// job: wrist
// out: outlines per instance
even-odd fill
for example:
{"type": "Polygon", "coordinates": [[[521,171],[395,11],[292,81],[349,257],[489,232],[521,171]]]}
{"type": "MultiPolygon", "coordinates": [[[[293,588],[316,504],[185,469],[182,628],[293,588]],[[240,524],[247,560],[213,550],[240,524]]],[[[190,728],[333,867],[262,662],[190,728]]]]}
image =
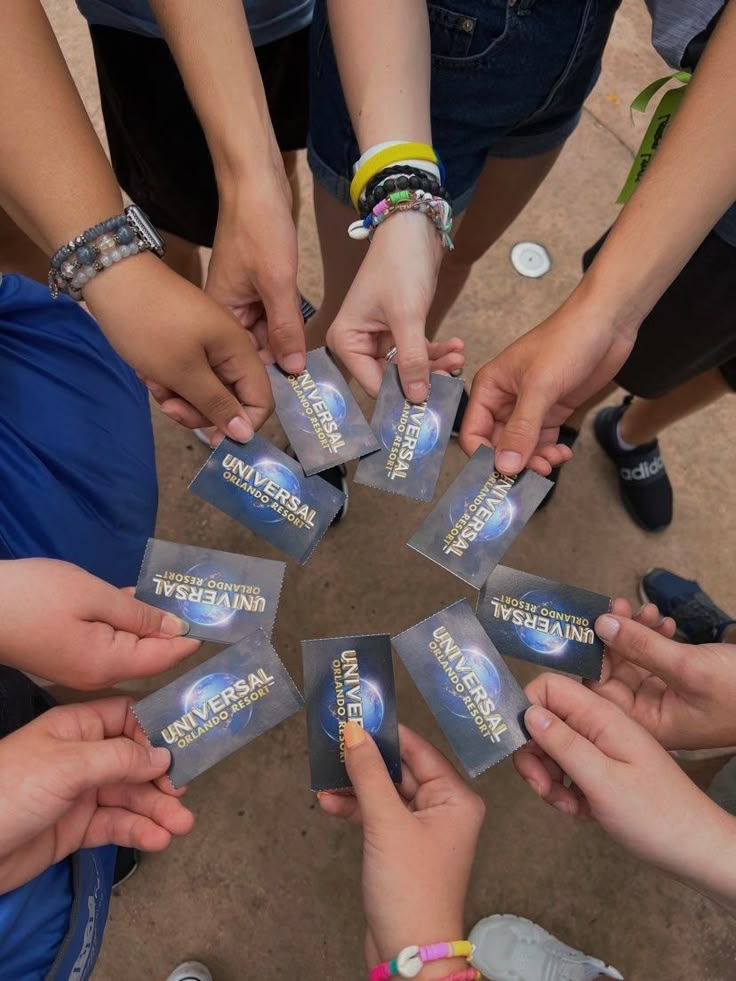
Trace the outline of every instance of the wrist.
{"type": "MultiPolygon", "coordinates": [[[[462,912],[450,913],[441,910],[434,914],[420,908],[411,911],[410,916],[398,918],[390,929],[373,934],[377,953],[381,961],[389,961],[396,957],[403,948],[415,945],[420,946],[442,942],[449,942],[463,939],[465,935],[462,912]]],[[[419,976],[422,981],[437,981],[467,965],[463,958],[449,958],[445,960],[425,964],[419,976]]],[[[370,970],[376,964],[368,964],[370,970]]]]}

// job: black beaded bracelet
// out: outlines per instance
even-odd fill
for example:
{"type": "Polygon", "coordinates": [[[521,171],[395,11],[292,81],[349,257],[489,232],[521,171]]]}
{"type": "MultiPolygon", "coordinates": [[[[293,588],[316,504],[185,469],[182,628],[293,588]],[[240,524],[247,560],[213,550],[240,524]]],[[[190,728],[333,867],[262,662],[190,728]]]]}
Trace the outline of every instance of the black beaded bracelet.
{"type": "Polygon", "coordinates": [[[396,191],[407,190],[421,190],[429,193],[436,197],[440,197],[450,202],[450,196],[440,182],[429,173],[418,168],[405,165],[394,165],[379,172],[367,185],[364,193],[361,197],[361,217],[366,217],[381,200],[385,199],[387,195],[396,191]]]}

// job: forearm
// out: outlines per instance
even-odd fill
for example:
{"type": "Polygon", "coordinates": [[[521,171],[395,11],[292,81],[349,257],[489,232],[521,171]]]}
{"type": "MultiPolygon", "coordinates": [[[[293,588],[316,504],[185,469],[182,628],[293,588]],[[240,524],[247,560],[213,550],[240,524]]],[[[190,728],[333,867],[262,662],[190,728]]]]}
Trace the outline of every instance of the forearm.
{"type": "Polygon", "coordinates": [[[251,173],[263,173],[281,159],[273,132],[263,85],[241,0],[152,0],[151,4],[177,64],[189,96],[206,136],[221,193],[225,187],[251,173]]]}
{"type": "Polygon", "coordinates": [[[727,6],[699,64],[678,111],[647,171],[623,210],[582,283],[579,291],[594,303],[607,306],[619,316],[640,322],[649,312],[720,217],[736,199],[736,62],[732,55],[736,46],[736,3],[727,6]]]}
{"type": "Polygon", "coordinates": [[[403,0],[398,4],[391,0],[372,0],[371,4],[358,0],[327,0],[330,28],[344,94],[361,151],[386,140],[407,140],[431,143],[430,94],[430,37],[425,0],[403,0]]]}
{"type": "Polygon", "coordinates": [[[4,96],[0,102],[0,204],[33,241],[47,254],[51,254],[74,235],[122,210],[122,197],[113,173],[88,117],[39,0],[7,0],[3,6],[3,27],[0,33],[0,88],[4,96]]]}
{"type": "Polygon", "coordinates": [[[736,818],[705,797],[708,806],[696,833],[689,842],[683,844],[681,855],[673,858],[675,868],[664,868],[679,880],[728,909],[732,914],[736,915],[736,818]]]}

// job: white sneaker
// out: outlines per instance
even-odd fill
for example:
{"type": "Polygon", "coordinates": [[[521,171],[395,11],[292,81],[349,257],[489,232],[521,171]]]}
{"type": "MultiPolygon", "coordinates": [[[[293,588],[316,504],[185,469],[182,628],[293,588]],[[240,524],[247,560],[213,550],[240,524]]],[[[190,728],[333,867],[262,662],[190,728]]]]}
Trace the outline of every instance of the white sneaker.
{"type": "Polygon", "coordinates": [[[497,981],[590,981],[598,975],[623,980],[623,975],[613,967],[607,966],[600,960],[568,946],[530,920],[512,915],[493,915],[478,922],[469,934],[469,941],[476,946],[470,963],[484,975],[497,981]]]}
{"type": "Polygon", "coordinates": [[[206,966],[199,962],[193,961],[181,963],[169,976],[165,981],[213,981],[212,975],[206,966]]]}

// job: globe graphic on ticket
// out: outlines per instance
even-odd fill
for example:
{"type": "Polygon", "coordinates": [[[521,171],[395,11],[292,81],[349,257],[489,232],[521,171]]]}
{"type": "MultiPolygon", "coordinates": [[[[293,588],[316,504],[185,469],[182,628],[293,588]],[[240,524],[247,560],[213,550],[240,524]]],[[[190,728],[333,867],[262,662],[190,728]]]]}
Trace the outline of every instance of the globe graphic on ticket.
{"type": "MultiPolygon", "coordinates": [[[[347,407],[342,393],[334,386],[328,383],[320,382],[318,388],[321,399],[324,403],[332,418],[339,428],[344,421],[347,413],[347,407]]],[[[300,414],[299,418],[298,427],[300,430],[311,433],[313,431],[309,419],[300,414]]]]}
{"type": "MultiPolygon", "coordinates": [[[[422,420],[420,432],[416,446],[413,451],[414,458],[423,456],[430,452],[436,445],[440,434],[440,423],[437,414],[428,408],[424,413],[422,420]]],[[[386,449],[391,449],[396,435],[396,419],[390,417],[384,420],[381,428],[380,437],[386,449]]]]}
{"type": "MultiPolygon", "coordinates": [[[[452,666],[462,678],[466,678],[468,674],[466,668],[470,667],[478,682],[483,688],[488,696],[494,700],[499,696],[501,689],[501,681],[495,666],[480,650],[465,647],[461,652],[460,658],[456,659],[452,666]],[[464,662],[464,667],[462,671],[458,671],[458,661],[461,657],[464,662]]],[[[472,714],[462,700],[476,684],[475,680],[471,685],[462,684],[462,690],[458,691],[448,675],[442,669],[442,698],[447,709],[453,714],[462,718],[467,718],[472,714]]]]}
{"type": "MultiPolygon", "coordinates": [[[[300,485],[297,476],[286,466],[268,458],[263,458],[253,464],[258,473],[271,480],[280,487],[284,488],[290,494],[300,498],[300,485]]],[[[259,522],[275,523],[287,520],[284,516],[276,511],[267,503],[250,494],[245,494],[242,500],[243,506],[259,522]]]]}
{"type": "MultiPolygon", "coordinates": [[[[516,630],[520,638],[528,648],[539,653],[550,655],[562,653],[568,641],[563,637],[555,635],[523,625],[516,625],[516,630]]],[[[535,589],[527,592],[521,597],[522,600],[539,608],[546,607],[555,609],[552,605],[555,601],[554,597],[550,597],[543,589],[535,589]]]]}
{"type": "MultiPolygon", "coordinates": [[[[485,522],[475,538],[476,541],[491,541],[499,538],[507,532],[513,520],[514,514],[513,506],[507,497],[495,504],[495,508],[492,514],[485,522]]],[[[473,502],[472,498],[456,504],[451,510],[450,519],[453,525],[457,523],[473,502]]]]}
{"type": "MultiPolygon", "coordinates": [[[[379,730],[383,722],[384,712],[384,703],[378,686],[365,678],[361,678],[360,685],[360,694],[362,706],[363,726],[369,733],[373,734],[379,730]]],[[[348,715],[339,716],[333,680],[330,676],[325,684],[320,701],[320,723],[327,736],[335,742],[339,742],[339,721],[348,722],[348,715]]]]}
{"type": "MultiPolygon", "coordinates": [[[[195,708],[201,709],[208,700],[217,696],[225,689],[234,685],[239,679],[228,673],[214,673],[205,676],[194,684],[185,694],[183,700],[184,712],[190,712],[195,708]]],[[[253,706],[249,705],[230,716],[227,721],[219,722],[215,728],[230,735],[240,732],[249,722],[253,713],[253,706]]],[[[217,715],[216,711],[208,709],[208,713],[203,722],[217,715]]],[[[230,715],[229,706],[226,710],[230,715]]]]}
{"type": "MultiPolygon", "coordinates": [[[[237,611],[226,605],[216,605],[190,600],[179,600],[179,607],[183,616],[188,622],[206,626],[221,626],[230,620],[237,611]]],[[[216,584],[223,581],[222,573],[217,567],[206,562],[201,562],[190,568],[185,575],[203,580],[202,590],[216,589],[216,584]],[[209,586],[210,581],[213,585],[209,586]]]]}

